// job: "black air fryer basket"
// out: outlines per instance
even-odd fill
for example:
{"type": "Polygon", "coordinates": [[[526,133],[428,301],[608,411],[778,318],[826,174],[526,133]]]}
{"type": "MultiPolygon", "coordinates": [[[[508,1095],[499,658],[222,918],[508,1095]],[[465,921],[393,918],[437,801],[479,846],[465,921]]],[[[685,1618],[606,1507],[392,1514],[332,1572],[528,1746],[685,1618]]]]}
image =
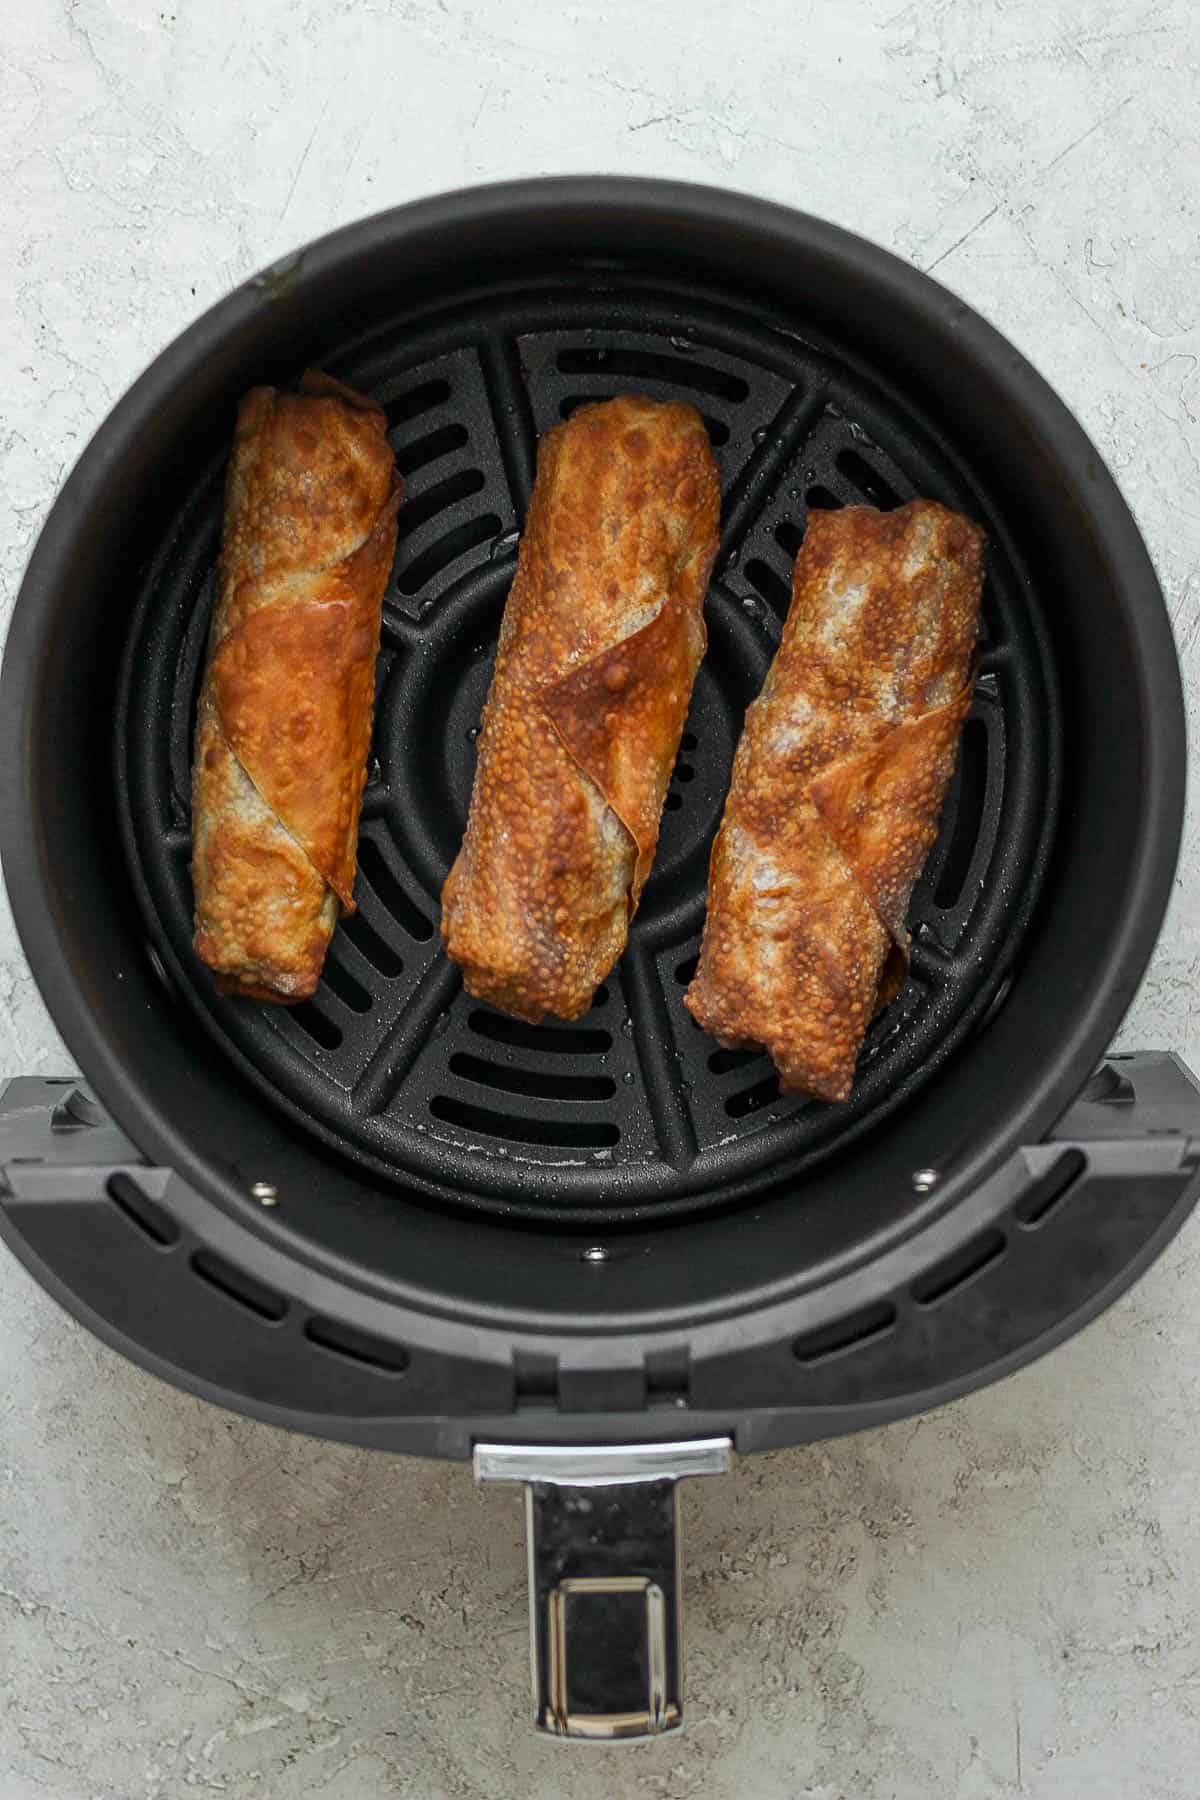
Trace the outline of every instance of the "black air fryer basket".
{"type": "Polygon", "coordinates": [[[681,1716],[674,1483],[725,1466],[729,1452],[807,1441],[925,1408],[1018,1366],[1094,1316],[1149,1262],[1194,1203],[1200,1096],[1173,1056],[1100,1060],[1144,970],[1174,874],[1186,753],[1178,669],[1162,599],[1138,532],[1096,452],[1061,403],[1011,346],[945,290],[866,243],[802,215],[704,188],[596,179],[478,189],[379,215],[285,260],[220,303],[161,356],[104,424],[59,498],[28,569],[3,665],[3,849],[6,879],[28,959],[84,1080],[12,1080],[0,1104],[0,1230],[45,1286],[100,1335],[158,1374],[257,1417],[361,1444],[464,1459],[529,1488],[536,1715],[547,1731],[604,1738],[671,1729],[681,1716]],[[692,399],[706,417],[724,482],[722,546],[707,604],[709,642],[664,814],[658,857],[625,956],[582,1021],[529,1027],[465,996],[437,941],[438,893],[464,826],[478,722],[542,432],[582,402],[627,390],[692,399]],[[706,866],[742,718],[774,653],[808,506],[894,505],[920,493],[979,518],[989,541],[978,683],[938,841],[913,900],[911,978],[868,1035],[852,1102],[839,1109],[781,1094],[765,1057],[718,1049],[681,1007],[702,927],[706,866]],[[363,815],[356,914],[338,929],[316,998],[289,1010],[220,998],[190,951],[189,754],[234,412],[240,394],[314,363],[374,394],[386,407],[406,493],[384,619],[374,743],[363,815]]]}

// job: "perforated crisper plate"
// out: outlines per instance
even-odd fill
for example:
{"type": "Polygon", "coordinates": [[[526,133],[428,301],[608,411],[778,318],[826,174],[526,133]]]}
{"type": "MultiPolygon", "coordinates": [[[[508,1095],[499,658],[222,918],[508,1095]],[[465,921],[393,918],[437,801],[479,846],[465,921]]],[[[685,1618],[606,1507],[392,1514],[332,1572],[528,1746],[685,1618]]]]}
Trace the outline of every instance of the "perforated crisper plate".
{"type": "Polygon", "coordinates": [[[480,1207],[582,1220],[710,1205],[828,1156],[895,1107],[999,1005],[1051,841],[1058,707],[1032,585],[1016,558],[996,499],[972,484],[968,446],[946,447],[886,380],[804,340],[802,320],[775,321],[735,300],[610,267],[549,275],[535,287],[492,287],[330,351],[323,364],[384,403],[406,491],[395,567],[385,602],[374,742],[362,820],[356,914],[338,927],[316,998],[291,1010],[220,998],[191,953],[189,749],[219,539],[223,460],[203,469],[146,570],[127,645],[117,754],[120,807],[151,954],[165,981],[262,1092],[298,1124],[374,1174],[480,1207]],[[707,418],[724,485],[722,548],[706,608],[709,640],[664,814],[657,860],[624,958],[582,1021],[528,1027],[468,998],[438,946],[438,894],[464,826],[479,718],[533,472],[536,437],[582,402],[622,391],[693,400],[707,418]],[[758,690],[778,638],[807,509],[864,501],[888,507],[919,493],[938,498],[979,518],[990,535],[980,674],[939,839],[912,902],[912,978],[868,1034],[852,1102],[840,1109],[781,1095],[766,1057],[722,1050],[693,1024],[682,1005],[702,926],[706,868],[744,709],[758,690]]]}

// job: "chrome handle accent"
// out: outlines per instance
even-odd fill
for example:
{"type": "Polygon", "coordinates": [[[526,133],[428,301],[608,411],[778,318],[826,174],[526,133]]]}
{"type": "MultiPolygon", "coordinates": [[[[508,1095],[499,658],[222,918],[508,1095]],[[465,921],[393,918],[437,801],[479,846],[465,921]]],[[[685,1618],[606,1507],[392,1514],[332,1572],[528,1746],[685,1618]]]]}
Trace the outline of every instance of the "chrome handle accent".
{"type": "Polygon", "coordinates": [[[519,1481],[525,1484],[530,1603],[530,1641],[535,1727],[547,1735],[596,1741],[636,1740],[679,1730],[682,1724],[682,1584],[677,1485],[681,1479],[728,1472],[732,1447],[727,1437],[673,1443],[589,1446],[477,1445],[473,1456],[477,1481],[519,1481]]]}

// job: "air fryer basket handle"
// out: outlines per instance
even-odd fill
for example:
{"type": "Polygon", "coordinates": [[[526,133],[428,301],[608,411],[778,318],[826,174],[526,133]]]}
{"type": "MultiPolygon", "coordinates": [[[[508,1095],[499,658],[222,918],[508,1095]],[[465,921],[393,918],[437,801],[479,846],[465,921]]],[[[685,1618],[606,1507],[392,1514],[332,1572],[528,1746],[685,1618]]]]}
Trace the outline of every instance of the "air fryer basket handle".
{"type": "Polygon", "coordinates": [[[599,1447],[476,1445],[474,1460],[477,1480],[525,1483],[529,1569],[531,1664],[536,1728],[548,1735],[602,1741],[639,1739],[674,1731],[682,1726],[681,1558],[678,1524],[678,1482],[686,1477],[724,1473],[729,1467],[731,1443],[726,1437],[672,1443],[599,1447]]]}

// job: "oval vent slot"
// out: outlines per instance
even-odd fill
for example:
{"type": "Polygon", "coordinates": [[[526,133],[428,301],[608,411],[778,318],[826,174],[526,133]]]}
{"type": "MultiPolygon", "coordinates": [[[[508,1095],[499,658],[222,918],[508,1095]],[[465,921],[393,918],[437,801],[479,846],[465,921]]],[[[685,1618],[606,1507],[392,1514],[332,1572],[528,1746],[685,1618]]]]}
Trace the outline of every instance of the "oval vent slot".
{"type": "Polygon", "coordinates": [[[293,1022],[324,1050],[335,1050],[342,1045],[343,1035],[339,1027],[329,1019],[309,1000],[288,1008],[285,1017],[293,1022]]]}
{"type": "Polygon", "coordinates": [[[470,1015],[469,1024],[473,1031],[486,1039],[515,1048],[533,1050],[556,1055],[595,1055],[608,1053],[612,1046],[611,1034],[605,1029],[559,1025],[536,1025],[501,1014],[476,1010],[470,1015]]]}
{"type": "Polygon", "coordinates": [[[687,388],[736,404],[746,400],[749,394],[748,384],[740,377],[706,364],[651,352],[607,347],[579,347],[564,349],[557,354],[557,367],[563,374],[591,374],[641,378],[687,388]]]}
{"type": "Polygon", "coordinates": [[[400,394],[386,404],[385,411],[389,428],[393,428],[425,413],[449,399],[451,392],[450,384],[443,379],[432,379],[400,394]]]}
{"type": "Polygon", "coordinates": [[[900,497],[880,473],[855,451],[847,449],[839,453],[836,460],[839,471],[848,478],[864,497],[881,510],[892,510],[901,504],[900,497]]]}
{"type": "Polygon", "coordinates": [[[449,507],[481,491],[485,485],[485,475],[479,469],[466,469],[441,480],[411,499],[406,498],[398,515],[397,538],[402,543],[424,524],[449,507]]]}
{"type": "Polygon", "coordinates": [[[266,1322],[277,1323],[285,1319],[289,1305],[281,1295],[245,1271],[210,1251],[202,1250],[191,1256],[191,1267],[198,1276],[229,1299],[266,1322]]]}
{"type": "Polygon", "coordinates": [[[912,1296],[919,1306],[928,1307],[939,1303],[979,1276],[1003,1255],[1006,1242],[1004,1234],[999,1229],[991,1229],[977,1236],[912,1284],[912,1296]]]}
{"type": "Polygon", "coordinates": [[[611,1099],[617,1090],[614,1080],[609,1076],[568,1074],[563,1072],[545,1073],[510,1064],[498,1064],[484,1058],[464,1053],[456,1053],[449,1060],[450,1071],[464,1080],[512,1094],[553,1100],[593,1102],[611,1099]]]}
{"type": "Polygon", "coordinates": [[[390,1375],[402,1374],[410,1365],[410,1355],[404,1347],[341,1322],[314,1316],[305,1321],[304,1334],[313,1344],[340,1357],[390,1375]]]}
{"type": "Polygon", "coordinates": [[[409,476],[421,468],[460,448],[468,442],[468,430],[460,424],[448,424],[406,445],[395,449],[395,462],[402,476],[409,476]]]}
{"type": "Polygon", "coordinates": [[[890,1302],[881,1301],[799,1337],[793,1342],[793,1353],[797,1360],[808,1366],[816,1365],[850,1350],[855,1350],[888,1334],[895,1326],[897,1315],[895,1306],[890,1302]]]}
{"type": "Polygon", "coordinates": [[[336,997],[352,1011],[362,1014],[370,1010],[373,1003],[371,994],[331,955],[327,955],[322,972],[322,980],[336,997]]]}
{"type": "Polygon", "coordinates": [[[158,1246],[167,1249],[179,1241],[180,1229],[173,1217],[157,1202],[147,1196],[131,1176],[119,1171],[109,1177],[105,1187],[108,1195],[127,1219],[158,1246]]]}
{"type": "Polygon", "coordinates": [[[1024,1228],[1031,1229],[1043,1224],[1069,1195],[1087,1167],[1087,1157],[1081,1150],[1074,1148],[1065,1151],[1037,1180],[1015,1209],[1015,1217],[1024,1228]]]}
{"type": "Polygon", "coordinates": [[[399,881],[393,874],[379,846],[372,838],[364,837],[359,841],[358,852],[359,870],[383,905],[400,926],[416,941],[425,942],[433,936],[433,926],[411,899],[399,881]]]}
{"type": "Polygon", "coordinates": [[[397,978],[403,971],[403,960],[375,930],[359,910],[341,920],[339,928],[364,958],[385,978],[397,978]]]}
{"type": "Polygon", "coordinates": [[[482,1107],[439,1095],[430,1100],[430,1112],[436,1118],[464,1129],[504,1140],[551,1146],[600,1149],[611,1147],[619,1141],[620,1131],[607,1120],[579,1121],[564,1119],[513,1118],[482,1107]]]}

